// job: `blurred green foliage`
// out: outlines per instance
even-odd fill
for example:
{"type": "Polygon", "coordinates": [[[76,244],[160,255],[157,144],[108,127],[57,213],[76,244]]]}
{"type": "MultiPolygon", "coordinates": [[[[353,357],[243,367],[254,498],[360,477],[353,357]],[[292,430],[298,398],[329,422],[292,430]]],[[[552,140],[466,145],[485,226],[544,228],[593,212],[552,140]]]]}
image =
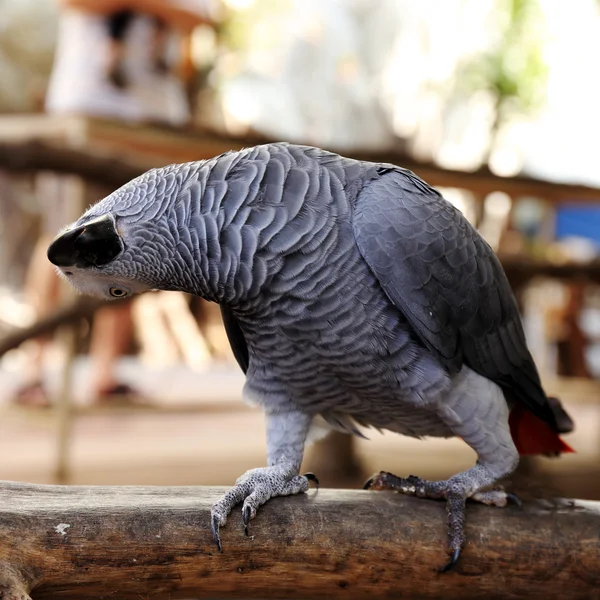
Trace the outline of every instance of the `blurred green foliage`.
{"type": "Polygon", "coordinates": [[[457,81],[460,88],[468,94],[481,90],[491,92],[495,98],[497,114],[494,128],[498,129],[503,120],[516,112],[529,113],[539,109],[546,98],[547,66],[542,55],[544,26],[543,17],[538,0],[495,0],[495,6],[491,14],[493,33],[489,49],[463,62],[457,73],[457,81]]]}
{"type": "Polygon", "coordinates": [[[290,0],[260,0],[260,2],[250,2],[247,7],[241,6],[235,10],[230,10],[219,29],[219,40],[223,46],[232,51],[246,50],[260,41],[262,45],[271,45],[276,50],[279,34],[276,29],[269,27],[262,29],[260,39],[255,34],[255,26],[261,23],[272,24],[277,17],[284,18],[291,10],[290,0]]]}

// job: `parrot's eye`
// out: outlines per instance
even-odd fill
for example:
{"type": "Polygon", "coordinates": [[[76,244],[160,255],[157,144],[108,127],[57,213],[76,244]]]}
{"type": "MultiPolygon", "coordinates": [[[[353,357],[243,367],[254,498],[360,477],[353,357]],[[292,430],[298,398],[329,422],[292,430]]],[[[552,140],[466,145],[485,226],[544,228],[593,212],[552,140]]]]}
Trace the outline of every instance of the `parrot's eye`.
{"type": "Polygon", "coordinates": [[[117,287],[111,287],[109,291],[110,295],[113,297],[118,298],[122,298],[126,296],[127,296],[127,291],[117,287]]]}

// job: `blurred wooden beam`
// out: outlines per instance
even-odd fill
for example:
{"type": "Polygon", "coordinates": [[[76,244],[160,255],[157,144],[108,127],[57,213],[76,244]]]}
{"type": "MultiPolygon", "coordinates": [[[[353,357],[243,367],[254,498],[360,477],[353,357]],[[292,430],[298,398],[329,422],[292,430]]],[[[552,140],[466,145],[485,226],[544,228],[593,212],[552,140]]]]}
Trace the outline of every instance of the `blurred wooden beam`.
{"type": "Polygon", "coordinates": [[[75,487],[34,485],[4,482],[0,488],[0,591],[4,600],[52,600],[111,597],[121,600],[176,598],[441,598],[512,598],[534,596],[549,599],[596,598],[600,583],[600,504],[589,502],[526,503],[523,509],[470,506],[467,524],[469,540],[455,572],[443,575],[433,572],[445,559],[445,511],[443,503],[406,497],[388,492],[326,490],[268,501],[251,524],[251,537],[244,536],[239,510],[235,509],[222,533],[224,554],[217,553],[210,535],[210,507],[225,489],[189,487],[75,487]]]}
{"type": "Polygon", "coordinates": [[[566,281],[585,281],[600,284],[600,260],[595,260],[587,262],[573,262],[569,261],[562,263],[555,263],[550,261],[529,259],[526,257],[499,254],[499,258],[506,273],[509,279],[517,281],[522,280],[528,281],[534,277],[546,277],[565,280],[566,281]]]}
{"type": "Polygon", "coordinates": [[[211,350],[195,317],[191,312],[185,295],[166,292],[159,292],[156,297],[159,308],[172,336],[180,351],[185,364],[193,368],[201,368],[212,360],[211,350]]]}
{"type": "Polygon", "coordinates": [[[19,173],[30,173],[40,171],[53,171],[58,173],[78,175],[87,181],[117,188],[146,171],[145,166],[136,165],[116,157],[102,155],[79,149],[73,149],[38,141],[27,141],[25,142],[0,142],[0,168],[19,173]]]}
{"type": "MultiPolygon", "coordinates": [[[[229,136],[202,129],[179,130],[166,127],[131,125],[91,119],[81,119],[88,130],[91,142],[85,147],[69,148],[53,142],[46,123],[38,117],[29,128],[23,126],[18,132],[0,120],[0,168],[24,172],[44,169],[79,175],[88,180],[118,187],[150,168],[159,166],[160,146],[164,147],[163,155],[166,162],[182,162],[208,158],[226,151],[274,141],[259,135],[240,137],[229,136]],[[127,156],[113,157],[119,151],[119,135],[128,150],[127,156]],[[102,147],[104,154],[100,154],[91,148],[102,147]]],[[[364,160],[392,163],[411,169],[430,184],[440,187],[453,187],[471,190],[480,199],[495,191],[503,191],[512,197],[533,196],[555,203],[600,203],[600,188],[572,183],[553,182],[523,175],[503,177],[494,174],[486,167],[473,171],[447,169],[435,164],[420,162],[400,151],[393,149],[372,152],[357,149],[337,150],[344,155],[364,160]]],[[[50,130],[55,136],[58,123],[50,130]]],[[[65,126],[75,126],[68,120],[65,126]]]]}

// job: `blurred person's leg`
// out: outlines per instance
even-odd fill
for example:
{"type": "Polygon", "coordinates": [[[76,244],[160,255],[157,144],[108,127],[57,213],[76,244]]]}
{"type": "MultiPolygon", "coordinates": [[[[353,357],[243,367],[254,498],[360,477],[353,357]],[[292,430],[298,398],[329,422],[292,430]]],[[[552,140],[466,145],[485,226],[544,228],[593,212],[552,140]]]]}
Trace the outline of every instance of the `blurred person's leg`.
{"type": "Polygon", "coordinates": [[[153,37],[151,50],[155,69],[158,73],[165,74],[169,72],[169,66],[166,55],[167,54],[168,36],[169,31],[166,23],[159,18],[153,18],[153,37]]]}
{"type": "Polygon", "coordinates": [[[125,37],[134,15],[133,11],[127,10],[123,10],[109,16],[106,20],[106,24],[109,36],[108,55],[107,75],[112,84],[121,89],[126,88],[128,83],[124,67],[125,53],[125,37]]]}
{"type": "Polygon", "coordinates": [[[102,403],[111,401],[117,396],[121,401],[123,396],[131,396],[136,393],[127,385],[119,381],[116,375],[117,360],[127,351],[133,331],[132,320],[131,301],[122,305],[109,306],[98,310],[95,316],[90,347],[91,373],[91,388],[95,401],[102,403]]]}
{"type": "MultiPolygon", "coordinates": [[[[46,250],[52,238],[44,234],[38,241],[32,255],[28,270],[26,281],[26,297],[29,303],[34,309],[38,320],[45,317],[58,305],[60,281],[53,267],[46,258],[46,250]]],[[[25,376],[26,382],[16,393],[15,401],[19,404],[33,406],[49,406],[49,399],[43,383],[44,359],[46,355],[46,349],[52,344],[52,336],[44,336],[28,341],[27,346],[28,359],[25,376]]]]}
{"type": "MultiPolygon", "coordinates": [[[[61,282],[53,266],[48,260],[46,254],[47,248],[52,239],[79,209],[78,199],[81,193],[81,183],[76,178],[56,175],[52,173],[39,173],[34,182],[43,224],[42,233],[34,249],[28,266],[25,284],[26,299],[34,309],[38,320],[47,316],[58,307],[60,300],[61,282]]],[[[32,406],[48,406],[50,402],[44,383],[44,364],[48,349],[52,343],[52,336],[48,335],[30,341],[26,344],[27,362],[24,385],[16,391],[15,403],[32,406]]]]}
{"type": "MultiPolygon", "coordinates": [[[[103,191],[83,183],[80,179],[44,174],[39,176],[36,185],[44,220],[44,233],[38,241],[29,265],[26,281],[26,294],[29,302],[35,310],[37,319],[44,318],[60,305],[61,282],[46,254],[47,248],[54,235],[67,223],[72,222],[80,212],[82,203],[87,204],[104,195],[103,191]]],[[[114,396],[129,396],[133,399],[136,394],[130,387],[117,381],[115,370],[117,361],[130,343],[132,331],[131,305],[107,307],[99,310],[94,321],[90,351],[91,366],[92,396],[100,400],[110,399],[114,396]]],[[[52,335],[29,341],[28,346],[26,381],[16,394],[15,400],[18,404],[33,406],[50,406],[50,398],[44,382],[44,367],[47,350],[52,346],[52,335]]]]}

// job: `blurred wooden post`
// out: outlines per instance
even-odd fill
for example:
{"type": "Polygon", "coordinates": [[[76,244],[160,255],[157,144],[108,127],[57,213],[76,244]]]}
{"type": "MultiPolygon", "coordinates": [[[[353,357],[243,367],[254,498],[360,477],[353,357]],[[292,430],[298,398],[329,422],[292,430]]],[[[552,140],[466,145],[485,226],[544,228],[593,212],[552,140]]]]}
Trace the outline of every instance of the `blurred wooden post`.
{"type": "Polygon", "coordinates": [[[64,327],[60,332],[60,338],[62,349],[64,353],[64,363],[58,395],[55,402],[57,425],[57,456],[55,466],[54,479],[59,483],[68,483],[70,473],[69,464],[69,455],[73,422],[73,368],[76,357],[79,323],[64,327]]]}
{"type": "Polygon", "coordinates": [[[567,329],[567,338],[558,342],[558,364],[557,375],[562,376],[568,376],[582,378],[587,378],[591,377],[586,357],[587,337],[580,324],[581,315],[585,305],[585,293],[587,285],[586,281],[572,281],[567,284],[568,294],[568,301],[563,313],[563,320],[567,329]]]}
{"type": "Polygon", "coordinates": [[[355,487],[362,477],[365,481],[369,474],[364,472],[357,455],[355,446],[356,440],[354,436],[343,432],[333,431],[307,449],[305,468],[316,473],[321,483],[329,487],[355,487]]]}

